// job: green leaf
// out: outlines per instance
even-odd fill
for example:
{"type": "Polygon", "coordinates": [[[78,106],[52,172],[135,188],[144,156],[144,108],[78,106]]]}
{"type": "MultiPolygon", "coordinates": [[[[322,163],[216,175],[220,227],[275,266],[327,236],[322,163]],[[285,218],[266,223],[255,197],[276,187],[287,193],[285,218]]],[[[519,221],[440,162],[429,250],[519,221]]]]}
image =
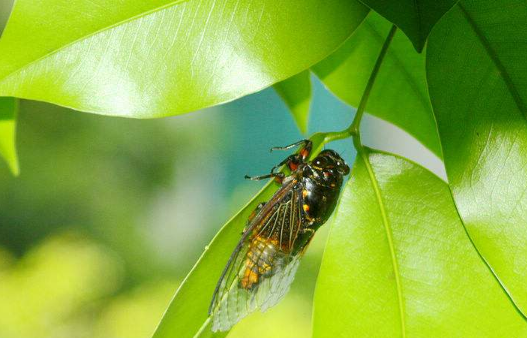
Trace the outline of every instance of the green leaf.
{"type": "Polygon", "coordinates": [[[15,143],[16,127],[16,118],[18,110],[18,101],[10,97],[0,97],[0,156],[4,158],[14,176],[18,176],[19,172],[19,166],[15,143]]]}
{"type": "Polygon", "coordinates": [[[203,254],[180,286],[155,333],[153,338],[169,338],[176,337],[181,338],[206,337],[211,334],[208,318],[208,310],[212,297],[214,289],[226,262],[240,239],[247,220],[249,216],[260,202],[266,202],[278,187],[271,181],[239,212],[223,226],[206,248],[203,254]]]}
{"type": "Polygon", "coordinates": [[[527,324],[515,309],[490,271],[480,258],[466,234],[460,221],[446,183],[421,167],[399,157],[382,153],[373,152],[365,155],[369,162],[359,157],[345,188],[328,239],[316,288],[313,338],[346,336],[353,337],[522,337],[527,335],[527,324]]]}
{"type": "Polygon", "coordinates": [[[353,0],[336,0],[329,5],[323,0],[290,1],[268,0],[257,1],[197,0],[184,2],[171,0],[146,1],[142,0],[46,0],[42,1],[18,0],[0,43],[0,94],[50,102],[84,111],[110,115],[144,118],[174,115],[229,101],[259,90],[300,72],[330,54],[349,36],[365,17],[367,10],[362,4],[353,0]]]}
{"type": "Polygon", "coordinates": [[[427,54],[427,73],[431,99],[437,119],[447,173],[457,207],[469,234],[480,252],[521,311],[527,315],[527,182],[527,111],[525,103],[527,99],[527,43],[527,7],[524,1],[510,0],[480,0],[476,1],[463,1],[445,16],[431,34],[427,54]]]}
{"type": "MultiPolygon", "coordinates": [[[[435,122],[426,87],[425,62],[424,56],[416,53],[408,40],[401,32],[397,32],[389,48],[379,72],[368,103],[367,112],[395,124],[413,136],[438,156],[441,157],[441,150],[435,122]]],[[[332,55],[312,68],[315,73],[333,93],[350,105],[357,107],[364,92],[365,87],[385,39],[392,25],[372,11],[363,23],[346,43],[332,55]]]]}
{"type": "Polygon", "coordinates": [[[307,133],[308,127],[310,106],[312,94],[311,87],[310,72],[307,70],[274,85],[275,89],[288,107],[298,127],[302,134],[307,133]]]}
{"type": "MultiPolygon", "coordinates": [[[[216,284],[227,261],[241,237],[242,232],[249,216],[255,209],[259,203],[269,200],[279,186],[272,180],[240,211],[222,227],[206,248],[202,255],[180,286],[175,295],[155,333],[153,338],[197,338],[212,337],[217,338],[222,337],[228,333],[212,333],[210,329],[211,323],[208,319],[208,310],[216,284]]],[[[312,157],[319,153],[326,141],[324,133],[317,133],[310,138],[313,143],[312,157]]]]}
{"type": "Polygon", "coordinates": [[[401,1],[385,0],[361,0],[364,4],[373,9],[392,22],[404,32],[412,42],[417,51],[421,52],[424,46],[428,36],[434,26],[441,18],[458,0],[405,0],[401,1]]]}

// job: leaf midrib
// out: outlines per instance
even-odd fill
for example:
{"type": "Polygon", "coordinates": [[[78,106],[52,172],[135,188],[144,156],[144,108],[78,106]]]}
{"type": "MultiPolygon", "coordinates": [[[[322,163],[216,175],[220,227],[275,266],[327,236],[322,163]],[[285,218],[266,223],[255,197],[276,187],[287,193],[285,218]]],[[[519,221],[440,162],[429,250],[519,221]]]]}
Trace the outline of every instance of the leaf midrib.
{"type": "Polygon", "coordinates": [[[202,325],[193,337],[194,338],[199,338],[203,332],[204,332],[211,320],[211,317],[208,317],[203,323],[202,325]]]}
{"type": "Polygon", "coordinates": [[[462,225],[464,231],[473,248],[479,257],[480,259],[490,272],[510,302],[513,307],[522,318],[523,320],[527,322],[527,317],[525,313],[523,313],[512,294],[496,272],[494,268],[486,258],[481,252],[478,247],[475,243],[460,212],[452,191],[452,187],[448,184],[448,191],[456,212],[457,216],[459,220],[462,225]]]}
{"type": "Polygon", "coordinates": [[[379,186],[369,159],[369,154],[366,149],[362,149],[360,152],[368,172],[374,190],[381,214],[390,250],[392,265],[394,272],[396,283],[399,310],[402,335],[403,338],[406,338],[405,317],[405,311],[403,302],[401,281],[400,276],[393,238],[391,226],[389,222],[379,186]]]}
{"type": "Polygon", "coordinates": [[[48,52],[32,61],[28,62],[12,71],[4,76],[0,79],[0,83],[5,82],[9,78],[13,76],[23,70],[38,62],[58,53],[63,50],[79,42],[87,39],[100,33],[114,28],[133,21],[147,16],[151,14],[180,4],[192,0],[175,0],[166,4],[149,10],[141,13],[119,21],[111,25],[101,28],[65,44],[55,49],[48,52]]]}

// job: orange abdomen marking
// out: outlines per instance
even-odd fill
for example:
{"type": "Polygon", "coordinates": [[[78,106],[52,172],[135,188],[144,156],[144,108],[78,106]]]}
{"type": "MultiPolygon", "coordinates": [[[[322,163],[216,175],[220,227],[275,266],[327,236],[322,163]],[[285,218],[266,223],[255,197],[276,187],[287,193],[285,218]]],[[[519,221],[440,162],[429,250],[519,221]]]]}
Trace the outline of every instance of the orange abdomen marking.
{"type": "Polygon", "coordinates": [[[240,286],[245,289],[249,290],[258,285],[262,277],[272,276],[275,265],[275,259],[277,254],[278,240],[259,236],[253,238],[246,255],[245,268],[243,275],[240,280],[240,286]]]}

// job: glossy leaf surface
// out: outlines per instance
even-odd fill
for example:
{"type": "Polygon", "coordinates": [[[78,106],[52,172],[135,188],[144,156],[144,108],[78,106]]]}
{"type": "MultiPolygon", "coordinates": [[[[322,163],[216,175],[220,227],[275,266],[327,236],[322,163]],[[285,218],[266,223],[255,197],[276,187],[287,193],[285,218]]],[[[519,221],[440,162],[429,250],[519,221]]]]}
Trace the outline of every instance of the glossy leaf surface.
{"type": "Polygon", "coordinates": [[[15,175],[19,175],[19,166],[15,143],[16,125],[16,117],[18,109],[18,103],[16,99],[8,97],[0,97],[0,157],[3,157],[7,163],[12,173],[15,175]]]}
{"type": "MultiPolygon", "coordinates": [[[[392,42],[379,72],[366,108],[367,112],[394,124],[406,131],[416,138],[424,145],[441,158],[441,151],[434,118],[429,100],[426,86],[425,63],[424,55],[417,54],[408,40],[402,32],[398,31],[392,42]]],[[[362,96],[368,80],[382,46],[391,27],[390,23],[372,11],[354,34],[342,47],[329,57],[312,68],[315,73],[333,93],[350,105],[357,107],[362,96]]]]}
{"type": "Polygon", "coordinates": [[[379,13],[399,27],[408,37],[412,42],[417,51],[421,52],[424,46],[428,36],[434,26],[441,18],[458,0],[402,0],[397,1],[389,0],[360,0],[365,4],[379,13]]]}
{"type": "Polygon", "coordinates": [[[520,337],[527,335],[527,324],[516,310],[488,268],[481,260],[463,229],[446,183],[421,167],[401,158],[382,153],[370,153],[371,168],[362,159],[358,159],[342,195],[329,236],[315,293],[314,338],[327,337],[520,337]]]}
{"type": "Polygon", "coordinates": [[[164,0],[147,1],[57,0],[34,1],[22,0],[17,2],[0,43],[0,95],[11,96],[46,101],[88,112],[142,118],[175,115],[232,100],[259,90],[298,73],[324,58],[338,47],[362,21],[368,11],[363,5],[355,1],[336,0],[329,7],[323,0],[308,0],[304,2],[268,0],[259,1],[201,0],[183,2],[164,0]]]}
{"type": "Polygon", "coordinates": [[[429,88],[443,146],[446,169],[459,212],[473,241],[523,313],[527,313],[527,223],[527,108],[527,43],[527,6],[525,1],[507,0],[480,0],[476,1],[463,1],[444,18],[431,35],[427,55],[427,68],[429,88]]]}
{"type": "Polygon", "coordinates": [[[310,72],[307,70],[274,85],[275,89],[289,109],[295,121],[295,122],[302,134],[306,133],[308,129],[309,115],[310,105],[312,96],[310,72]]]}

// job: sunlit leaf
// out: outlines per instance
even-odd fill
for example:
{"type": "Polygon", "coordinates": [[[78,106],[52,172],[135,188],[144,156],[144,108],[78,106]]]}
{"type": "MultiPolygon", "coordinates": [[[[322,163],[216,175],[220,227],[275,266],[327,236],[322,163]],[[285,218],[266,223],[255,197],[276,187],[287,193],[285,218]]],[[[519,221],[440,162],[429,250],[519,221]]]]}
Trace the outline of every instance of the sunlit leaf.
{"type": "Polygon", "coordinates": [[[309,114],[311,100],[312,94],[311,87],[310,72],[306,70],[288,79],[274,85],[275,89],[288,107],[301,133],[305,134],[308,130],[309,114]]]}
{"type": "Polygon", "coordinates": [[[337,0],[328,5],[323,0],[290,1],[266,0],[259,1],[201,0],[186,1],[162,0],[147,1],[139,0],[46,0],[42,1],[18,0],[0,42],[0,95],[11,96],[47,101],[85,111],[103,114],[145,118],[180,114],[231,100],[252,93],[298,73],[324,58],[338,47],[362,21],[368,11],[363,5],[353,0],[337,0]]]}
{"type": "Polygon", "coordinates": [[[464,230],[451,197],[448,185],[422,167],[392,155],[374,152],[369,155],[370,167],[362,158],[358,158],[340,201],[329,236],[316,288],[313,337],[475,337],[522,337],[527,335],[527,324],[516,310],[488,268],[480,258],[464,230]]]}
{"type": "Polygon", "coordinates": [[[437,119],[447,173],[457,207],[469,234],[477,247],[521,311],[527,315],[527,187],[527,110],[526,106],[527,94],[527,7],[525,1],[509,0],[479,0],[475,1],[463,1],[445,16],[432,33],[427,52],[427,73],[431,99],[437,119]]]}
{"type": "Polygon", "coordinates": [[[365,4],[379,13],[399,27],[408,37],[412,42],[417,51],[421,52],[425,44],[427,38],[434,26],[441,18],[458,0],[405,0],[401,1],[385,0],[360,0],[365,4]]]}
{"type": "MultiPolygon", "coordinates": [[[[424,145],[441,158],[441,151],[434,118],[429,100],[426,86],[425,63],[424,55],[417,54],[408,40],[402,32],[398,31],[392,42],[379,72],[368,103],[367,112],[399,126],[417,139],[424,145]]],[[[333,93],[352,106],[357,107],[362,96],[380,50],[392,25],[372,11],[363,23],[346,43],[332,55],[312,68],[315,73],[333,93]]]]}
{"type": "Polygon", "coordinates": [[[18,102],[16,99],[8,97],[0,97],[0,157],[3,157],[9,166],[11,172],[15,175],[19,175],[19,166],[15,143],[16,125],[16,119],[18,108],[18,102]]]}

